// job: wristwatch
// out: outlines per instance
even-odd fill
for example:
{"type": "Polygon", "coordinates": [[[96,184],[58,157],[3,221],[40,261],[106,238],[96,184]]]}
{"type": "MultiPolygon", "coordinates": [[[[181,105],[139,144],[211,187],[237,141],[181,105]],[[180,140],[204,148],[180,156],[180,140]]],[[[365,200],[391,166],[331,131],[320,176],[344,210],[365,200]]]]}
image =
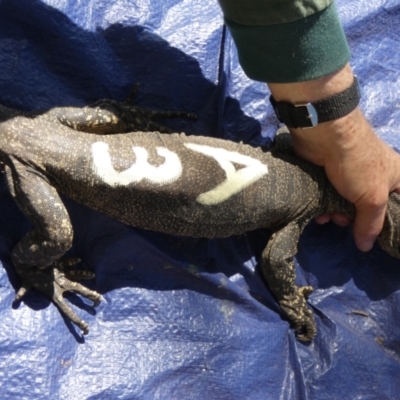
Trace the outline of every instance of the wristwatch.
{"type": "Polygon", "coordinates": [[[356,108],[360,100],[360,92],[357,78],[354,76],[353,84],[342,92],[321,100],[312,103],[298,104],[294,104],[287,102],[277,102],[271,94],[270,100],[279,121],[283,123],[290,128],[310,128],[314,127],[320,123],[329,121],[340,118],[348,114],[356,108]]]}

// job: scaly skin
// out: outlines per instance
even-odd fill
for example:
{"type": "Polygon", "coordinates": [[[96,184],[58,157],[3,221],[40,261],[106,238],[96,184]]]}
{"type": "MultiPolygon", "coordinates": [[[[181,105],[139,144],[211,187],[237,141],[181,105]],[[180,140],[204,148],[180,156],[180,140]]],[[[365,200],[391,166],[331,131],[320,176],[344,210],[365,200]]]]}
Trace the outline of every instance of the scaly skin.
{"type": "MultiPolygon", "coordinates": [[[[316,324],[312,313],[305,304],[312,287],[296,287],[293,260],[301,232],[312,218],[326,212],[341,212],[350,217],[354,216],[354,208],[336,193],[325,177],[323,170],[295,157],[285,134],[278,135],[277,143],[272,151],[214,138],[161,133],[170,131],[154,122],[161,117],[178,117],[195,118],[190,114],[179,112],[158,112],[139,108],[130,101],[121,103],[109,100],[102,100],[91,106],[55,108],[45,113],[26,114],[0,106],[0,160],[4,165],[7,185],[16,202],[35,227],[17,244],[12,253],[12,260],[24,284],[16,296],[19,300],[31,286],[49,296],[69,319],[87,333],[88,325],[77,316],[67,304],[62,295],[66,291],[73,291],[92,300],[96,305],[100,300],[100,295],[75,282],[76,279],[92,277],[80,272],[68,273],[66,267],[76,261],[58,261],[72,245],[73,231],[68,214],[59,196],[60,192],[81,203],[131,226],[177,235],[212,238],[241,234],[259,228],[267,228],[275,232],[262,254],[261,269],[269,287],[301,340],[312,340],[316,334],[316,324]]],[[[399,257],[399,197],[392,194],[384,229],[379,239],[382,247],[392,255],[399,257]]]]}

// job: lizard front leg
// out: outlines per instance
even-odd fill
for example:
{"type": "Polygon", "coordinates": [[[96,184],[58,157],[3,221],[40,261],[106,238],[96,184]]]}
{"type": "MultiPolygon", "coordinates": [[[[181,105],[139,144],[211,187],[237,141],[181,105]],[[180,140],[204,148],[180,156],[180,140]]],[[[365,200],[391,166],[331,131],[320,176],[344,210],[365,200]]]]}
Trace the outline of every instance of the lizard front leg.
{"type": "Polygon", "coordinates": [[[55,188],[51,186],[39,172],[24,165],[17,160],[11,159],[11,163],[5,167],[6,180],[8,188],[20,208],[33,224],[34,228],[23,237],[13,250],[11,256],[14,265],[22,280],[22,288],[17,292],[16,300],[20,299],[31,286],[49,296],[57,306],[70,320],[81,328],[84,334],[88,332],[88,325],[77,316],[64,300],[63,293],[67,291],[72,291],[87,297],[97,305],[100,300],[100,295],[96,292],[90,290],[73,280],[91,278],[94,274],[86,274],[82,271],[68,271],[66,267],[74,263],[66,260],[58,261],[72,245],[73,231],[68,214],[55,188]]]}
{"type": "Polygon", "coordinates": [[[133,92],[126,101],[120,102],[108,99],[103,99],[85,107],[61,107],[50,110],[48,114],[55,118],[64,125],[76,130],[90,133],[103,134],[124,133],[128,132],[141,131],[145,132],[154,131],[158,131],[164,133],[173,133],[171,129],[155,121],[165,118],[180,118],[193,120],[197,120],[196,115],[178,110],[164,111],[158,111],[145,108],[134,105],[133,98],[137,90],[137,86],[135,86],[133,92]]]}
{"type": "Polygon", "coordinates": [[[297,245],[301,231],[299,226],[296,222],[292,222],[281,230],[273,234],[266,248],[262,254],[261,266],[262,272],[270,288],[293,327],[299,340],[306,341],[312,340],[316,334],[316,325],[312,311],[308,307],[306,303],[306,299],[313,290],[311,286],[298,287],[295,283],[295,272],[293,258],[297,251],[297,245]]]}

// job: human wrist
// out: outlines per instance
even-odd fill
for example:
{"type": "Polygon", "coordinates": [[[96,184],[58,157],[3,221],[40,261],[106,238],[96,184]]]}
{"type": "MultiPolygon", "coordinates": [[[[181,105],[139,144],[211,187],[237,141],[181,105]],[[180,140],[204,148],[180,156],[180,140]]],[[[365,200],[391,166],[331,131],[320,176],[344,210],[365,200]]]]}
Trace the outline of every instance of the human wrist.
{"type": "MultiPolygon", "coordinates": [[[[361,136],[370,135],[375,136],[360,110],[357,108],[342,117],[325,122],[320,122],[316,126],[306,129],[289,127],[295,150],[300,156],[319,165],[325,165],[325,154],[340,153],[349,149],[355,143],[359,143],[361,136]]],[[[277,102],[287,102],[293,104],[302,104],[313,103],[321,101],[348,90],[352,85],[354,81],[354,75],[348,63],[343,69],[323,78],[310,81],[279,84],[268,84],[272,95],[277,102]]]]}
{"type": "Polygon", "coordinates": [[[320,166],[324,166],[331,161],[332,157],[336,157],[338,162],[340,158],[351,152],[356,151],[360,144],[367,142],[372,143],[378,139],[361,112],[358,108],[344,117],[331,121],[319,124],[315,128],[305,129],[298,128],[294,129],[290,129],[294,149],[299,156],[320,166]]]}

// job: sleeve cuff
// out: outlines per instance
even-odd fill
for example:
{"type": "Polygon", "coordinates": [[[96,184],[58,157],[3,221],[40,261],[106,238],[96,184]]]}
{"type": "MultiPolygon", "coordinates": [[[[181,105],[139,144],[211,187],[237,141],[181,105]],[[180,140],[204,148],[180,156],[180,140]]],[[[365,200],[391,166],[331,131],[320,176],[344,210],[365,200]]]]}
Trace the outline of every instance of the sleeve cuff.
{"type": "Polygon", "coordinates": [[[308,17],[287,23],[271,25],[243,25],[224,19],[235,42],[238,52],[240,64],[247,75],[254,80],[272,83],[282,83],[297,82],[315,79],[328,75],[342,68],[349,61],[350,53],[345,35],[338,17],[334,2],[326,8],[308,17]]]}

